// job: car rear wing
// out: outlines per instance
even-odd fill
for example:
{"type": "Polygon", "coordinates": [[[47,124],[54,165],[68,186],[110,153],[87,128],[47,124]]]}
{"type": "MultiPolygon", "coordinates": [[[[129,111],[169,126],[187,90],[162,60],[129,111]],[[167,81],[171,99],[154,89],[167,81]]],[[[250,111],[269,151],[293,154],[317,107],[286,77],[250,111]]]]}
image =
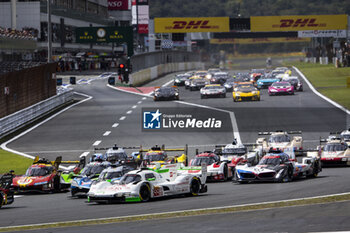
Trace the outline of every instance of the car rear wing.
{"type": "Polygon", "coordinates": [[[187,165],[187,162],[188,146],[186,143],[185,147],[179,148],[165,148],[165,147],[164,143],[160,148],[158,145],[155,145],[154,147],[147,149],[143,149],[141,145],[141,147],[139,151],[140,155],[140,158],[142,161],[143,157],[142,153],[144,152],[148,152],[152,150],[157,150],[169,152],[182,152],[184,153],[180,156],[176,156],[172,158],[176,160],[181,157],[186,157],[186,161],[184,161],[187,165]]]}
{"type": "Polygon", "coordinates": [[[50,161],[44,158],[40,158],[39,156],[36,156],[33,162],[33,164],[41,164],[39,163],[49,164],[53,165],[57,169],[59,169],[59,166],[63,164],[76,164],[78,168],[79,167],[81,168],[85,167],[86,163],[86,156],[82,156],[81,155],[80,160],[72,161],[64,161],[62,160],[62,156],[58,156],[54,161],[50,161]]]}
{"type": "Polygon", "coordinates": [[[5,174],[0,177],[0,188],[5,189],[5,190],[10,189],[10,188],[12,184],[13,177],[16,176],[12,173],[15,172],[11,170],[10,172],[5,174]]]}
{"type": "Polygon", "coordinates": [[[285,132],[289,134],[302,134],[302,131],[290,131],[276,130],[278,131],[263,132],[258,132],[258,135],[270,135],[274,133],[281,133],[285,132]]]}

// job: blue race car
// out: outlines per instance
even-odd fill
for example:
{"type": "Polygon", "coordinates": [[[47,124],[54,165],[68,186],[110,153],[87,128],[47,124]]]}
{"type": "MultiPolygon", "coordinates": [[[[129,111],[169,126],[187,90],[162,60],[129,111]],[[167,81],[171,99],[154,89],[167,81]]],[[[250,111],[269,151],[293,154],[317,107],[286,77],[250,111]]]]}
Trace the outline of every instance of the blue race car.
{"type": "Polygon", "coordinates": [[[282,79],[275,77],[277,76],[262,76],[261,78],[257,80],[257,88],[261,89],[262,88],[268,88],[271,84],[272,86],[272,83],[280,81],[282,79]]]}

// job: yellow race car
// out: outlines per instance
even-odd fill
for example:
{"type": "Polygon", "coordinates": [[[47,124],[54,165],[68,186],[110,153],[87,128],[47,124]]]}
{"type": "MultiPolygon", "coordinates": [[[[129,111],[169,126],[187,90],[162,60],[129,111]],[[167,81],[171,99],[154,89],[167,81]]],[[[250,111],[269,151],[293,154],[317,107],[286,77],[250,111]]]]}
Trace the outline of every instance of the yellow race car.
{"type": "Polygon", "coordinates": [[[253,84],[249,83],[243,83],[239,84],[235,87],[233,92],[232,93],[234,102],[246,100],[251,100],[260,101],[260,92],[253,84]]]}

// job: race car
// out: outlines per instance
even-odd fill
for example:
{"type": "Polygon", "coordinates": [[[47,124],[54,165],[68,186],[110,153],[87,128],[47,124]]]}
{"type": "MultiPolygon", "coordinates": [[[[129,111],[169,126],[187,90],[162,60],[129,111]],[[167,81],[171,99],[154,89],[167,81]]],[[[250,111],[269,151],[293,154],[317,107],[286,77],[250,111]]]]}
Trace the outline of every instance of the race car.
{"type": "Polygon", "coordinates": [[[189,87],[190,91],[199,90],[204,87],[208,84],[209,84],[209,81],[205,79],[192,79],[190,82],[189,87]]]}
{"type": "Polygon", "coordinates": [[[12,187],[11,186],[13,182],[14,172],[12,169],[9,173],[3,174],[0,178],[0,208],[4,205],[9,205],[13,203],[14,201],[14,192],[12,187]]]}
{"type": "Polygon", "coordinates": [[[207,167],[207,181],[226,181],[230,179],[232,179],[234,172],[233,174],[233,169],[235,169],[230,166],[230,161],[222,161],[220,160],[220,156],[211,151],[205,151],[201,153],[200,154],[197,150],[195,157],[190,161],[189,166],[192,167],[198,167],[203,165],[204,163],[207,167]]]}
{"type": "Polygon", "coordinates": [[[127,165],[121,164],[112,164],[111,166],[104,169],[99,176],[97,181],[96,182],[106,181],[111,182],[115,180],[119,180],[125,174],[130,171],[135,170],[134,168],[127,165]]]}
{"type": "Polygon", "coordinates": [[[242,84],[238,84],[234,89],[232,93],[233,99],[234,102],[246,100],[251,100],[260,101],[260,91],[253,85],[249,83],[240,83],[242,84]]]}
{"type": "Polygon", "coordinates": [[[176,86],[181,86],[185,85],[185,81],[189,79],[188,78],[192,77],[191,76],[190,74],[179,74],[175,75],[175,76],[173,85],[176,86]]]}
{"type": "Polygon", "coordinates": [[[261,77],[257,82],[257,88],[261,89],[266,88],[267,88],[273,84],[273,83],[278,82],[281,80],[281,79],[274,76],[261,76],[261,77]]]}
{"type": "Polygon", "coordinates": [[[205,85],[204,87],[200,89],[201,99],[211,97],[219,97],[226,98],[226,91],[225,87],[224,87],[219,84],[208,84],[210,85],[205,85]]]}
{"type": "Polygon", "coordinates": [[[341,140],[345,142],[350,146],[350,128],[346,130],[345,130],[340,133],[340,136],[341,140]]]}
{"type": "Polygon", "coordinates": [[[190,87],[191,81],[194,79],[204,79],[202,77],[198,76],[193,76],[189,77],[186,81],[185,79],[185,89],[189,89],[190,87]]]}
{"type": "Polygon", "coordinates": [[[320,159],[317,157],[304,157],[301,163],[295,162],[295,158],[293,148],[287,148],[289,149],[284,151],[278,150],[270,150],[259,162],[256,166],[250,166],[250,164],[241,165],[237,165],[234,180],[240,183],[245,183],[259,181],[288,182],[291,181],[295,178],[304,177],[317,177],[318,173],[322,171],[320,159]]]}
{"type": "Polygon", "coordinates": [[[261,137],[256,140],[257,145],[262,147],[264,152],[268,152],[271,148],[283,150],[289,147],[293,147],[296,155],[303,155],[303,140],[302,136],[294,136],[291,138],[292,137],[288,134],[297,134],[301,135],[303,133],[300,131],[289,131],[289,132],[281,130],[277,130],[279,131],[271,132],[259,132],[259,135],[269,135],[269,138],[261,137]]]}
{"type": "Polygon", "coordinates": [[[55,161],[50,161],[44,158],[40,158],[37,156],[34,160],[32,165],[26,171],[25,175],[21,176],[17,176],[13,178],[13,183],[12,185],[15,191],[20,192],[32,191],[43,192],[55,192],[59,191],[66,190],[70,187],[69,183],[65,182],[61,176],[61,172],[59,169],[59,165],[64,163],[68,164],[75,163],[79,165],[80,161],[63,161],[61,156],[57,157],[55,161]]]}
{"type": "Polygon", "coordinates": [[[303,91],[303,84],[297,76],[289,76],[285,77],[280,81],[284,82],[288,82],[293,86],[295,91],[303,91]]]}
{"type": "Polygon", "coordinates": [[[294,95],[294,86],[293,86],[288,82],[276,82],[269,86],[268,89],[268,93],[270,96],[275,95],[284,95],[282,94],[294,95]]]}
{"type": "Polygon", "coordinates": [[[225,83],[227,79],[229,79],[231,76],[226,72],[215,72],[217,73],[213,73],[210,79],[210,84],[221,84],[221,85],[225,83]]]}
{"type": "Polygon", "coordinates": [[[179,165],[175,164],[167,164],[162,167],[158,166],[156,170],[151,170],[147,168],[131,171],[124,175],[121,179],[110,182],[99,182],[92,185],[88,195],[88,202],[144,202],[161,197],[184,194],[195,195],[202,193],[207,192],[207,187],[205,183],[206,179],[206,171],[205,173],[206,166],[202,166],[200,175],[197,174],[195,169],[179,170],[179,165]]]}
{"type": "Polygon", "coordinates": [[[176,86],[170,87],[165,86],[161,87],[156,87],[154,93],[154,98],[153,96],[154,101],[163,100],[179,100],[179,91],[177,87],[176,86]]]}
{"type": "Polygon", "coordinates": [[[322,145],[318,147],[318,155],[320,156],[321,160],[323,166],[328,165],[350,165],[350,149],[349,145],[338,137],[333,135],[332,135],[327,139],[320,139],[320,143],[327,143],[324,145],[322,145]]]}
{"type": "Polygon", "coordinates": [[[101,155],[97,155],[94,160],[85,166],[80,175],[74,178],[71,183],[71,195],[80,197],[81,196],[85,196],[86,194],[89,190],[93,181],[98,179],[99,176],[104,169],[112,165],[110,164],[112,163],[103,160],[100,156],[101,155]]]}

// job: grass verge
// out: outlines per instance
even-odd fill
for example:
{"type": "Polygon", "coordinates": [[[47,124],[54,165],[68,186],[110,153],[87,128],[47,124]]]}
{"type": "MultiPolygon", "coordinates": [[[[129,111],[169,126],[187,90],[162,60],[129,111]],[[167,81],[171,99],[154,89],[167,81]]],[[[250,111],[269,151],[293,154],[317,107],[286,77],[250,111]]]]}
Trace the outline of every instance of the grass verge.
{"type": "Polygon", "coordinates": [[[3,174],[9,172],[10,170],[14,170],[16,175],[20,175],[25,173],[27,169],[33,162],[31,159],[3,150],[0,149],[0,159],[1,163],[0,168],[0,174],[3,174]]]}
{"type": "Polygon", "coordinates": [[[350,88],[347,88],[347,78],[350,78],[350,67],[342,68],[335,68],[333,64],[327,65],[314,64],[308,63],[299,62],[297,63],[286,63],[286,65],[293,66],[297,67],[308,79],[317,90],[322,94],[333,100],[348,109],[350,109],[350,88]]]}

